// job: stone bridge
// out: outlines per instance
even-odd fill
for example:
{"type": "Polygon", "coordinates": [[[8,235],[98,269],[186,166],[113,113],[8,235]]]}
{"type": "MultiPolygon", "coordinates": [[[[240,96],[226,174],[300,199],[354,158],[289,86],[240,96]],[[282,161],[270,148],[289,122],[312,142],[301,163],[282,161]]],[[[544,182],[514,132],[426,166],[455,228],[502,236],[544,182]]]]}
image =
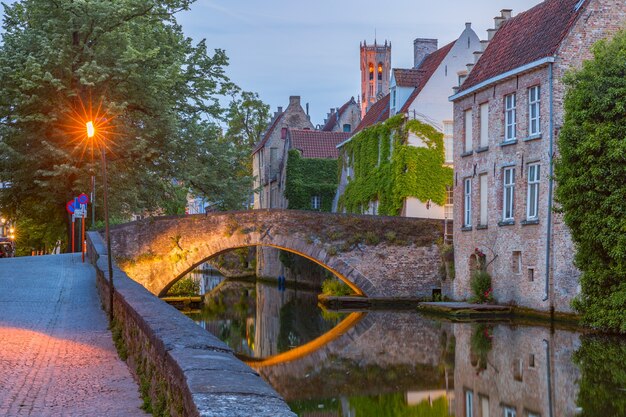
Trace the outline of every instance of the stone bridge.
{"type": "Polygon", "coordinates": [[[443,221],[398,217],[361,216],[286,210],[256,210],[250,211],[213,213],[202,215],[151,218],[111,227],[112,251],[118,264],[128,275],[156,295],[164,295],[173,283],[210,258],[233,249],[254,246],[268,246],[295,253],[317,263],[330,271],[352,288],[358,294],[371,297],[395,297],[430,298],[433,290],[441,288],[438,274],[440,263],[439,249],[436,243],[443,235],[443,221]]]}

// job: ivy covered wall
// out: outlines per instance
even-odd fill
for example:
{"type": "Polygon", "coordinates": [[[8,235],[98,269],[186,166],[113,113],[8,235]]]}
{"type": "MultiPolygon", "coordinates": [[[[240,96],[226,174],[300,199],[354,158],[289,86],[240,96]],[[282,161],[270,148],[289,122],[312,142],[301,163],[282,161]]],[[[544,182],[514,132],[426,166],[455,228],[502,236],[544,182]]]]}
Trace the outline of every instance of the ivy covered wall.
{"type": "Polygon", "coordinates": [[[288,201],[288,209],[312,210],[312,200],[313,196],[317,196],[321,197],[321,207],[319,211],[331,212],[332,202],[335,195],[338,183],[336,174],[338,165],[337,159],[319,159],[303,158],[298,150],[293,149],[288,152],[288,156],[286,170],[285,197],[288,201]]]}
{"type": "Polygon", "coordinates": [[[453,168],[443,166],[445,161],[443,135],[431,126],[416,120],[405,121],[404,115],[396,115],[386,121],[362,130],[340,149],[339,168],[340,177],[345,163],[351,166],[350,178],[343,193],[338,200],[338,211],[345,211],[349,213],[361,213],[367,210],[370,203],[378,201],[378,215],[400,215],[406,198],[413,197],[425,203],[429,200],[438,205],[443,206],[446,200],[446,186],[452,186],[453,178],[453,168]],[[413,133],[422,140],[425,146],[419,147],[409,145],[409,133],[413,133]]]}

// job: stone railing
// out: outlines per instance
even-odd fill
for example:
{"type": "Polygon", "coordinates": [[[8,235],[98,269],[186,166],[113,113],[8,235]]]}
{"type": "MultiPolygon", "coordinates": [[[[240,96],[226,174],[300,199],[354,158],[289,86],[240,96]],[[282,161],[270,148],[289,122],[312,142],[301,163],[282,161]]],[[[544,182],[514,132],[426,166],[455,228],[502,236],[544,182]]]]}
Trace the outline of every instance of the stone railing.
{"type": "MultiPolygon", "coordinates": [[[[115,342],[121,357],[125,359],[139,384],[145,407],[155,415],[170,415],[175,417],[226,416],[295,416],[281,397],[252,369],[236,358],[228,346],[132,280],[114,264],[113,268],[114,292],[114,321],[111,325],[115,342]]],[[[96,232],[88,232],[88,255],[97,272],[97,285],[104,308],[108,311],[109,293],[106,247],[100,234],[96,232]]]]}

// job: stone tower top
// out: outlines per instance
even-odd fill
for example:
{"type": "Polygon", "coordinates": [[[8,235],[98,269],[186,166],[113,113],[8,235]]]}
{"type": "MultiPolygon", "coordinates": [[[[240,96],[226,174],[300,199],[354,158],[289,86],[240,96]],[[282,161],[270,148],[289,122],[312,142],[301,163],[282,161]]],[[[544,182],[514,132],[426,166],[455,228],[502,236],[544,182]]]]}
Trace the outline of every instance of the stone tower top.
{"type": "Polygon", "coordinates": [[[389,87],[391,64],[391,43],[385,40],[384,44],[378,44],[376,39],[373,44],[368,45],[366,41],[360,43],[360,54],[361,84],[361,113],[363,117],[367,111],[375,102],[389,93],[389,87]]]}

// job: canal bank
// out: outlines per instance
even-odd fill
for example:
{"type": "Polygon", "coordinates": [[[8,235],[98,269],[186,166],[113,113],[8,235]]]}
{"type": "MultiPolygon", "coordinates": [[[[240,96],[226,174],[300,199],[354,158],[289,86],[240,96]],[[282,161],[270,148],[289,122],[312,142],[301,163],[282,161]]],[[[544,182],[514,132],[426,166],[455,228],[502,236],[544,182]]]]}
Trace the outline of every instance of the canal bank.
{"type": "MultiPolygon", "coordinates": [[[[144,402],[155,412],[167,412],[173,416],[294,416],[278,393],[260,378],[258,374],[235,357],[231,348],[211,334],[203,330],[166,303],[151,294],[114,265],[113,270],[115,327],[120,336],[120,352],[141,384],[144,402]]],[[[96,266],[98,287],[104,307],[108,309],[108,294],[106,254],[105,246],[99,233],[91,231],[88,235],[88,251],[91,262],[96,266]]]]}

